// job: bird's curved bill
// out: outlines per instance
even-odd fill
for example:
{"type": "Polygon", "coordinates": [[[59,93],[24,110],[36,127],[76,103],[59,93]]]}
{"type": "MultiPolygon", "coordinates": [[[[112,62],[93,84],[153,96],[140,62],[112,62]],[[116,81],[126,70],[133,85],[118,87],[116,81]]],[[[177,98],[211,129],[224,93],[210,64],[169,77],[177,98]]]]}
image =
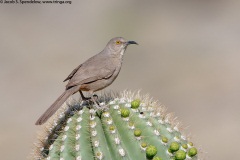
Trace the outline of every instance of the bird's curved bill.
{"type": "Polygon", "coordinates": [[[134,44],[138,45],[138,43],[134,41],[127,41],[128,46],[130,44],[134,44]]]}

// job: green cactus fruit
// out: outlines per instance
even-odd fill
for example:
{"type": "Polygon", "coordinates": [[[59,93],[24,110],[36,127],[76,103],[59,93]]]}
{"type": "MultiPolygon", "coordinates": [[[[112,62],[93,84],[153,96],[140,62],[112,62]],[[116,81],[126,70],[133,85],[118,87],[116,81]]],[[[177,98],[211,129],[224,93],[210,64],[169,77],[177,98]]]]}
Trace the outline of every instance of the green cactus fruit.
{"type": "Polygon", "coordinates": [[[149,159],[153,159],[153,158],[157,153],[157,148],[155,146],[151,145],[149,145],[146,150],[146,157],[149,159]]]}
{"type": "Polygon", "coordinates": [[[182,144],[182,148],[184,149],[187,149],[188,147],[188,145],[186,144],[182,144]]]}
{"type": "Polygon", "coordinates": [[[173,142],[170,144],[169,151],[170,152],[172,153],[178,151],[180,147],[178,142],[173,142]]]}
{"type": "Polygon", "coordinates": [[[147,146],[147,143],[143,142],[142,141],[141,146],[143,149],[144,151],[147,146]]]}
{"type": "Polygon", "coordinates": [[[103,111],[97,110],[95,104],[90,101],[85,101],[77,102],[72,100],[68,103],[65,103],[60,110],[44,127],[44,132],[40,139],[35,151],[32,159],[43,160],[41,159],[52,160],[128,160],[132,159],[141,160],[169,160],[173,159],[178,160],[183,160],[187,158],[194,160],[198,159],[197,149],[193,145],[179,130],[179,122],[177,122],[171,114],[166,114],[166,109],[151,99],[147,96],[142,96],[128,92],[124,92],[120,95],[106,94],[98,97],[99,106],[106,106],[110,109],[103,111]]]}
{"type": "Polygon", "coordinates": [[[162,142],[164,143],[168,143],[168,138],[166,137],[162,137],[162,142]]]}
{"type": "Polygon", "coordinates": [[[154,160],[162,160],[162,158],[158,157],[155,156],[153,159],[154,160]]]}
{"type": "Polygon", "coordinates": [[[188,152],[188,156],[192,157],[196,155],[197,154],[197,150],[194,146],[193,148],[190,148],[188,152]]]}
{"type": "Polygon", "coordinates": [[[125,118],[129,117],[130,113],[130,110],[126,108],[122,108],[121,111],[121,116],[125,118]]]}
{"type": "Polygon", "coordinates": [[[140,129],[136,129],[134,132],[135,137],[140,137],[142,132],[141,131],[140,129]]]}
{"type": "Polygon", "coordinates": [[[186,159],[186,152],[182,151],[184,150],[180,150],[176,152],[175,157],[176,160],[182,160],[186,159]]]}
{"type": "Polygon", "coordinates": [[[131,108],[133,109],[137,109],[140,105],[140,101],[141,103],[140,99],[135,99],[137,100],[133,100],[131,103],[131,108]]]}

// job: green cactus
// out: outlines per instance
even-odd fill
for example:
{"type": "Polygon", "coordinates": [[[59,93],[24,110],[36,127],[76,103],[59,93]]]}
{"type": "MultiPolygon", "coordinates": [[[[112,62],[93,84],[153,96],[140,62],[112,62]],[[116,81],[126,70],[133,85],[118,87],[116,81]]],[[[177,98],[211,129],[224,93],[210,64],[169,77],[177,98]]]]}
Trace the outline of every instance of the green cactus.
{"type": "Polygon", "coordinates": [[[74,104],[69,104],[67,109],[63,107],[62,110],[66,110],[55,117],[47,126],[43,138],[40,138],[40,142],[35,150],[34,159],[61,160],[129,160],[127,159],[142,160],[150,159],[157,160],[179,160],[190,159],[194,160],[198,159],[197,150],[189,140],[179,131],[178,125],[179,123],[174,121],[170,114],[165,113],[166,109],[150,99],[146,96],[142,97],[138,94],[135,95],[129,92],[123,92],[121,96],[104,95],[99,98],[100,105],[107,105],[110,109],[106,111],[97,111],[92,103],[82,102],[74,104]]]}

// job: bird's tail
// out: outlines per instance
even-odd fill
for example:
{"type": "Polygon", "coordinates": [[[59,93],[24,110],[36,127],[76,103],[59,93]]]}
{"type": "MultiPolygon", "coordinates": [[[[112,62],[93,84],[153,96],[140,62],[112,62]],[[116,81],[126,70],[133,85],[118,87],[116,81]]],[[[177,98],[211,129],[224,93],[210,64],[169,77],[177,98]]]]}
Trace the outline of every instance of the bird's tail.
{"type": "Polygon", "coordinates": [[[40,125],[44,123],[59,109],[62,105],[71,95],[75,93],[79,90],[79,86],[74,86],[76,87],[73,87],[67,90],[60,96],[59,97],[42,115],[36,122],[35,125],[40,125]]]}

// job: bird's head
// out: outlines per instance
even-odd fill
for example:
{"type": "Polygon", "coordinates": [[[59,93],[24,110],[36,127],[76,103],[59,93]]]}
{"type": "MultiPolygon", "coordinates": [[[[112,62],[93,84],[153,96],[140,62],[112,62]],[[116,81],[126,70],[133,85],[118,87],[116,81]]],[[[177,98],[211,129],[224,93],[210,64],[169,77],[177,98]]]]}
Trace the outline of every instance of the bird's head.
{"type": "Polygon", "coordinates": [[[123,54],[123,53],[127,47],[128,45],[133,44],[139,44],[134,41],[128,41],[121,37],[114,37],[116,38],[112,38],[108,43],[106,47],[107,48],[113,53],[118,53],[123,54]]]}

